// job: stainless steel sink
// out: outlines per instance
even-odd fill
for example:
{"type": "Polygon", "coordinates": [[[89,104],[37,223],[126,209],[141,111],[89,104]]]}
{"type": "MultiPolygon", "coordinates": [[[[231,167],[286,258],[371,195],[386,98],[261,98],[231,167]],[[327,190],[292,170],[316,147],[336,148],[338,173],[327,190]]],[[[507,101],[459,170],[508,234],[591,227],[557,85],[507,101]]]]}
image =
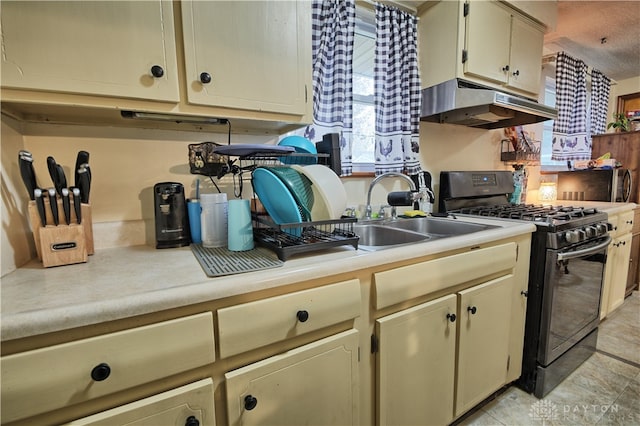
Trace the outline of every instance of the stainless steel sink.
{"type": "Polygon", "coordinates": [[[463,222],[452,219],[446,219],[428,217],[424,218],[399,219],[395,220],[379,220],[360,222],[354,225],[354,232],[360,237],[358,247],[366,251],[374,251],[419,242],[457,236],[495,228],[496,226],[463,222]]]}
{"type": "Polygon", "coordinates": [[[400,219],[392,221],[386,221],[383,225],[398,229],[402,229],[429,235],[433,237],[443,237],[463,235],[493,228],[497,226],[464,222],[458,221],[454,219],[446,219],[427,217],[423,218],[400,219]]]}
{"type": "Polygon", "coordinates": [[[354,224],[354,231],[359,237],[358,247],[367,250],[374,250],[377,248],[394,246],[428,240],[430,236],[404,230],[376,224],[354,224]]]}

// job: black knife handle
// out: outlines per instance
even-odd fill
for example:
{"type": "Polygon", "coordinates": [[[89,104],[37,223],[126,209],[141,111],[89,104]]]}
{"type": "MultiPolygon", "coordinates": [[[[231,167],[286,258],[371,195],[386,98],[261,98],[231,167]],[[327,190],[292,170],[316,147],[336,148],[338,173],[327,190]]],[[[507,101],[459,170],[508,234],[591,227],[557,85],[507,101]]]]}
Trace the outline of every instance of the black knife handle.
{"type": "Polygon", "coordinates": [[[81,210],[81,201],[80,190],[74,187],[70,189],[73,195],[74,207],[74,208],[76,216],[76,220],[78,224],[81,224],[82,220],[81,215],[82,217],[81,210]]]}
{"type": "Polygon", "coordinates": [[[79,179],[78,185],[77,185],[80,192],[82,203],[89,203],[89,198],[90,182],[86,167],[81,166],[78,171],[79,179]]]}
{"type": "Polygon", "coordinates": [[[74,179],[75,185],[78,186],[79,182],[78,170],[79,170],[81,165],[86,164],[88,164],[89,160],[89,153],[86,151],[78,151],[74,171],[75,172],[74,179]]]}
{"type": "Polygon", "coordinates": [[[36,184],[35,173],[33,167],[33,160],[31,156],[24,154],[19,154],[19,163],[20,173],[28,193],[31,200],[35,199],[34,195],[34,191],[37,185],[36,184]]]}
{"type": "Polygon", "coordinates": [[[45,195],[41,189],[37,188],[34,191],[34,197],[37,208],[40,218],[42,227],[46,227],[46,215],[44,199],[45,195]]]}
{"type": "Polygon", "coordinates": [[[59,224],[58,213],[58,208],[57,203],[56,192],[54,188],[50,188],[48,189],[50,208],[52,213],[53,221],[56,226],[59,224]]]}
{"type": "Polygon", "coordinates": [[[70,200],[69,191],[66,187],[61,190],[62,194],[62,203],[65,220],[66,224],[69,225],[71,221],[71,215],[70,200]]]}

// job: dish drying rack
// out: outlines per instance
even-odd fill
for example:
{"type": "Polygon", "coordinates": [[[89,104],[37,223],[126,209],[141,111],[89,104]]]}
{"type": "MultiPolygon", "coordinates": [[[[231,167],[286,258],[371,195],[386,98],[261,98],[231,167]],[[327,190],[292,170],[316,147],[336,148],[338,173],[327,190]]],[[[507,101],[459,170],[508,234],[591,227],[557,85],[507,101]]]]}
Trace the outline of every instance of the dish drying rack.
{"type": "Polygon", "coordinates": [[[539,164],[540,160],[541,141],[528,141],[527,145],[520,144],[517,150],[513,148],[513,143],[508,139],[503,139],[501,142],[501,154],[500,152],[501,161],[509,163],[521,164],[525,163],[531,165],[539,164]]]}
{"type": "Polygon", "coordinates": [[[357,249],[359,238],[353,230],[353,224],[357,222],[357,218],[346,218],[330,220],[300,222],[285,224],[275,224],[267,215],[260,215],[252,214],[254,239],[258,244],[275,252],[280,260],[286,261],[291,255],[346,245],[350,245],[357,249]]]}

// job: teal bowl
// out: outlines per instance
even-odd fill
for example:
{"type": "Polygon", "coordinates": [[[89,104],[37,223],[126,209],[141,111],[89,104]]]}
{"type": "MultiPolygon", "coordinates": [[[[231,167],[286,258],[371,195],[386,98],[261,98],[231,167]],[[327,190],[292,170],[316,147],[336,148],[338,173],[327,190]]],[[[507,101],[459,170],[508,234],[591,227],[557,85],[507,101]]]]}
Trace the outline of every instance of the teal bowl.
{"type": "Polygon", "coordinates": [[[280,161],[284,164],[313,164],[317,163],[317,150],[315,144],[310,140],[302,136],[292,135],[284,138],[277,144],[280,146],[286,146],[295,148],[295,153],[285,157],[280,157],[280,161]]]}

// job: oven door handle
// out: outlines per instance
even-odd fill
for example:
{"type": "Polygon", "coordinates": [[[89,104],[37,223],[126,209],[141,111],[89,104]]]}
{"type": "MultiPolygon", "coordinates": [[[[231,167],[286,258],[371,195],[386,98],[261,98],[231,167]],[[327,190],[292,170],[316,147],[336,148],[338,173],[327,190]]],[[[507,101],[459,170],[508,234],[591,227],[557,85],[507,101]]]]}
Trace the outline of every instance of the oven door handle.
{"type": "Polygon", "coordinates": [[[593,254],[607,247],[611,241],[611,236],[606,236],[602,243],[592,247],[585,249],[571,252],[563,253],[557,253],[557,260],[560,261],[567,260],[593,254]]]}

